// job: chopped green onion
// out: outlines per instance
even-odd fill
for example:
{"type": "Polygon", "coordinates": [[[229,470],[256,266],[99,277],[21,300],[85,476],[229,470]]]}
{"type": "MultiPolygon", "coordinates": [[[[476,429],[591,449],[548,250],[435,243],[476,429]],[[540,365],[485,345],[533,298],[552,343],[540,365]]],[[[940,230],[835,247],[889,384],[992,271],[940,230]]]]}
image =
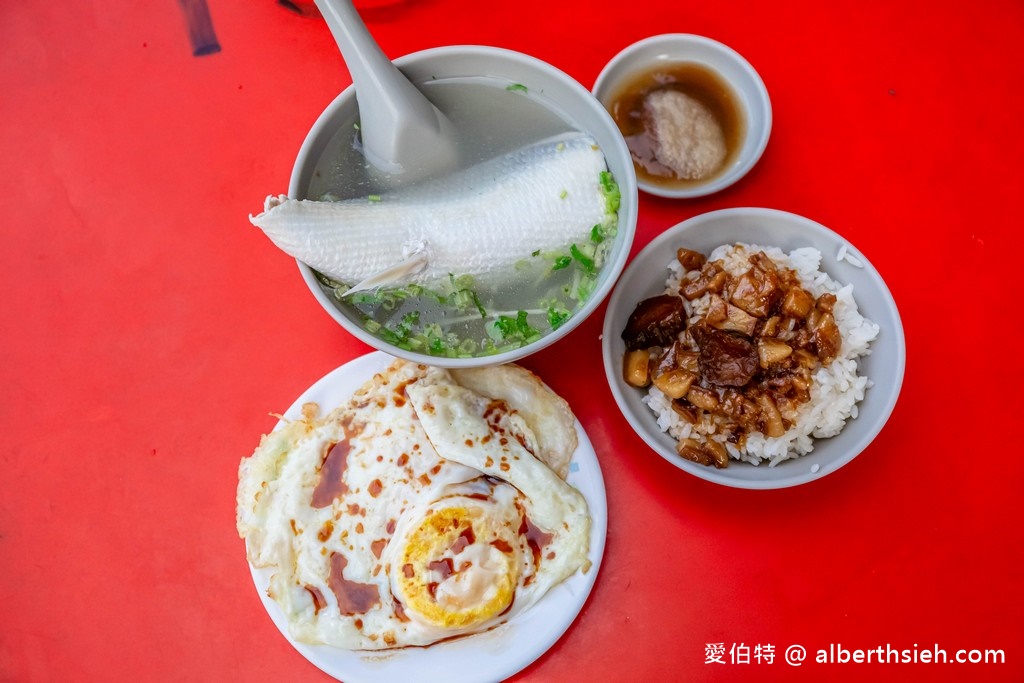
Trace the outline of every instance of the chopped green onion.
{"type": "Polygon", "coordinates": [[[373,304],[378,303],[379,298],[375,293],[362,291],[351,295],[351,301],[355,304],[373,304]]]}
{"type": "Polygon", "coordinates": [[[482,319],[487,317],[487,313],[478,296],[475,292],[471,292],[473,301],[482,319]]]}
{"type": "Polygon", "coordinates": [[[451,301],[459,310],[463,310],[469,307],[472,303],[471,293],[467,290],[459,290],[451,296],[451,301]]]}
{"type": "Polygon", "coordinates": [[[582,302],[590,296],[594,289],[596,284],[596,277],[589,275],[581,279],[576,291],[578,300],[582,302]]]}
{"type": "Polygon", "coordinates": [[[528,312],[521,310],[517,312],[516,325],[518,332],[528,339],[535,336],[539,339],[539,332],[528,323],[528,312]]]}
{"type": "Polygon", "coordinates": [[[521,310],[517,312],[516,322],[517,330],[521,332],[526,333],[530,328],[527,321],[528,315],[526,311],[521,310]]]}
{"type": "Polygon", "coordinates": [[[621,193],[619,188],[612,175],[609,171],[602,171],[599,176],[600,185],[606,202],[606,213],[613,214],[618,211],[621,201],[621,193]]]}
{"type": "Polygon", "coordinates": [[[386,341],[393,344],[397,344],[403,340],[401,337],[388,327],[382,327],[378,332],[379,336],[386,341]]]}
{"type": "Polygon", "coordinates": [[[367,197],[368,201],[376,203],[381,201],[381,196],[377,194],[372,194],[367,197]]]}
{"type": "Polygon", "coordinates": [[[557,310],[553,307],[548,309],[547,314],[547,319],[552,330],[556,330],[569,318],[570,312],[566,310],[557,310]]]}
{"type": "Polygon", "coordinates": [[[573,269],[573,279],[572,283],[564,288],[564,293],[571,298],[578,300],[579,286],[582,277],[582,273],[580,269],[573,269]]]}
{"type": "Polygon", "coordinates": [[[420,314],[419,311],[412,311],[405,314],[402,318],[399,324],[399,328],[403,330],[409,330],[418,323],[420,314]]]}
{"type": "Polygon", "coordinates": [[[451,278],[452,284],[458,289],[468,289],[474,286],[474,279],[472,275],[466,274],[451,278]]]}
{"type": "Polygon", "coordinates": [[[515,333],[516,324],[516,320],[504,315],[499,315],[497,319],[490,326],[500,335],[499,339],[506,339],[515,333]]]}
{"type": "Polygon", "coordinates": [[[599,224],[595,224],[592,229],[590,236],[591,241],[595,244],[599,244],[603,242],[605,238],[603,227],[599,224]]]}
{"type": "MultiPolygon", "coordinates": [[[[467,274],[448,273],[448,279],[435,286],[412,284],[349,294],[346,286],[321,275],[320,282],[335,293],[339,300],[356,306],[363,314],[364,329],[398,348],[443,357],[468,357],[489,355],[517,349],[540,340],[543,335],[564,325],[596,286],[596,273],[608,250],[614,222],[613,217],[592,228],[587,239],[570,246],[568,253],[538,249],[530,253],[532,258],[540,257],[537,285],[544,288],[543,273],[549,263],[552,270],[562,270],[576,264],[567,274],[549,283],[547,292],[528,310],[490,312],[476,291],[474,278],[467,274]],[[433,307],[433,300],[442,307],[438,322],[423,324],[427,308],[420,310],[417,304],[433,307]],[[481,320],[483,331],[475,338],[462,332],[472,329],[472,319],[481,320]]],[[[516,267],[531,268],[530,263],[524,257],[516,267]]]]}
{"type": "Polygon", "coordinates": [[[566,198],[568,194],[567,190],[564,189],[560,192],[559,197],[560,199],[564,199],[566,198]]]}
{"type": "Polygon", "coordinates": [[[574,243],[570,248],[570,253],[575,260],[580,263],[580,264],[587,273],[593,273],[595,270],[595,264],[593,258],[585,253],[574,243]]]}
{"type": "Polygon", "coordinates": [[[506,86],[506,91],[518,91],[527,92],[528,88],[524,85],[518,83],[514,83],[506,86]]]}
{"type": "Polygon", "coordinates": [[[552,270],[559,270],[568,267],[572,261],[572,257],[563,255],[556,258],[554,263],[552,266],[552,270]]]}

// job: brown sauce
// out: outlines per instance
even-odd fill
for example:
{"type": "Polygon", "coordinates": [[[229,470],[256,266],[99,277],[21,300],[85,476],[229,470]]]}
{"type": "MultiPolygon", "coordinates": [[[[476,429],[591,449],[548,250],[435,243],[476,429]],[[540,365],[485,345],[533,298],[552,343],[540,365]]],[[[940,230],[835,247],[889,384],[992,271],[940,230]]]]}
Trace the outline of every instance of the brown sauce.
{"type": "Polygon", "coordinates": [[[526,538],[528,546],[532,552],[535,566],[539,566],[543,549],[553,540],[553,534],[548,533],[535,526],[529,518],[524,514],[521,519],[521,523],[518,533],[526,538]]]}
{"type": "Polygon", "coordinates": [[[450,549],[453,554],[459,554],[469,545],[473,544],[475,541],[475,535],[471,526],[465,529],[459,536],[452,545],[450,549]]]}
{"type": "Polygon", "coordinates": [[[321,609],[327,606],[327,603],[323,595],[318,588],[308,585],[303,586],[310,594],[314,604],[314,614],[317,615],[321,609]]]}
{"type": "Polygon", "coordinates": [[[611,96],[609,109],[629,147],[638,176],[642,179],[664,187],[681,188],[701,185],[717,177],[735,161],[746,135],[746,122],[737,95],[722,77],[712,70],[698,63],[676,63],[659,66],[655,69],[633,76],[611,96]],[[655,155],[656,145],[645,125],[645,100],[648,95],[660,89],[674,89],[698,101],[710,110],[723,132],[726,148],[726,156],[717,171],[698,179],[680,179],[670,167],[659,162],[655,155]]]}
{"type": "Polygon", "coordinates": [[[344,480],[351,439],[359,435],[366,426],[362,423],[353,423],[352,418],[344,418],[341,424],[344,435],[341,440],[328,446],[322,460],[318,473],[318,479],[312,495],[311,505],[315,508],[322,508],[333,504],[335,500],[346,494],[349,490],[344,480]]]}
{"type": "Polygon", "coordinates": [[[513,547],[507,542],[502,539],[496,539],[491,541],[491,545],[498,549],[500,551],[507,554],[511,554],[513,551],[513,547]]]}
{"type": "Polygon", "coordinates": [[[349,489],[344,481],[344,477],[350,445],[346,438],[329,447],[319,470],[317,484],[312,495],[311,506],[315,508],[322,508],[331,505],[335,499],[345,494],[349,489]]]}
{"type": "Polygon", "coordinates": [[[409,622],[410,620],[405,611],[402,603],[398,599],[393,597],[393,604],[394,612],[397,618],[402,622],[409,622]]]}
{"type": "Polygon", "coordinates": [[[427,563],[426,568],[429,570],[439,573],[442,581],[452,575],[455,571],[453,562],[451,558],[443,558],[443,559],[427,563]]]}
{"type": "Polygon", "coordinates": [[[328,585],[336,597],[339,610],[342,615],[350,616],[367,612],[371,608],[381,603],[377,587],[373,584],[363,584],[349,580],[344,577],[344,570],[347,565],[347,558],[340,553],[332,553],[330,559],[330,571],[328,579],[328,585]]]}

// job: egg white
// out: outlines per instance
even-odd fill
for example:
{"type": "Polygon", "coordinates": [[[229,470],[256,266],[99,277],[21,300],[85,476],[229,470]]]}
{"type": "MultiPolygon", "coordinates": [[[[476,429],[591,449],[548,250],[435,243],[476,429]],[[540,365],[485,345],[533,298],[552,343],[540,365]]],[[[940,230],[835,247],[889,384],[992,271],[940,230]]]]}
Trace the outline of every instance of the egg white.
{"type": "Polygon", "coordinates": [[[274,568],[268,592],[286,615],[292,637],[303,642],[364,651],[423,644],[492,628],[535,603],[551,587],[581,568],[586,571],[589,521],[584,498],[532,454],[541,449],[528,421],[507,403],[460,387],[446,370],[399,361],[370,380],[347,403],[320,419],[308,405],[302,418],[265,437],[256,452],[239,465],[238,528],[253,566],[274,568]],[[546,541],[541,556],[522,532],[527,519],[546,541]],[[458,523],[461,541],[442,523],[458,523]],[[471,439],[484,442],[482,449],[468,446],[471,439]]]}

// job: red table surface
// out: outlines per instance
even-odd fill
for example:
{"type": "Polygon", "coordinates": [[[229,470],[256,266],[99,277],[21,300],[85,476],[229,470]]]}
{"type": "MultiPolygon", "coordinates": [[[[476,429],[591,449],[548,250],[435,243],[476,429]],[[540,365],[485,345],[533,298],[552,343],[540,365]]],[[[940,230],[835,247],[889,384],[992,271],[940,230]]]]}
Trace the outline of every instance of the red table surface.
{"type": "MultiPolygon", "coordinates": [[[[704,34],[736,48],[757,68],[771,93],[775,125],[763,160],[739,185],[705,199],[675,202],[642,195],[634,253],[669,226],[710,209],[763,206],[793,211],[832,227],[858,247],[883,274],[903,315],[908,359],[902,394],[888,425],[866,451],[837,473],[808,485],[777,491],[734,490],[690,477],[650,451],[619,414],[603,375],[599,337],[605,306],[571,335],[523,362],[569,400],[595,446],[606,479],[609,515],[607,547],[595,588],[576,622],[552,649],[514,679],[526,681],[823,680],[1024,680],[1021,491],[1024,453],[1014,434],[1022,426],[1021,221],[1024,7],[1020,2],[646,2],[642,5],[527,0],[505,3],[414,0],[365,12],[369,26],[390,57],[445,44],[488,44],[519,50],[548,61],[590,87],[605,62],[632,41],[665,31],[704,34]],[[832,645],[850,649],[1003,650],[1003,664],[816,664],[815,651],[832,645]],[[797,643],[811,652],[802,668],[785,664],[782,652],[797,643]],[[713,642],[725,646],[724,664],[706,662],[713,642]],[[773,663],[752,657],[758,646],[776,648],[773,663]]],[[[269,193],[285,192],[296,151],[317,114],[351,81],[324,22],[289,12],[271,0],[208,0],[220,52],[193,57],[182,9],[175,3],[5,2],[0,10],[0,164],[5,195],[0,256],[0,390],[0,681],[328,681],[279,635],[256,595],[234,523],[237,466],[292,401],[326,372],[368,351],[318,308],[291,261],[246,221],[269,193]]]]}

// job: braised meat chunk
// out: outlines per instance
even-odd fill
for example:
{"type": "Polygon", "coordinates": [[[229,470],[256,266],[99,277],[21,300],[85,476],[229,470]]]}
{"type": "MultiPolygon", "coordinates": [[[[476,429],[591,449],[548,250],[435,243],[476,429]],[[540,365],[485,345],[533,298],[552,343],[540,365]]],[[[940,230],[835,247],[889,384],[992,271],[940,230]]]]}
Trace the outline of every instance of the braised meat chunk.
{"type": "Polygon", "coordinates": [[[728,280],[728,275],[723,269],[720,263],[712,262],[704,265],[696,277],[686,279],[681,283],[680,292],[686,299],[691,301],[710,292],[717,293],[721,292],[728,280]]]}
{"type": "Polygon", "coordinates": [[[784,342],[764,336],[758,339],[757,348],[759,361],[761,368],[768,369],[775,365],[777,365],[786,359],[793,353],[793,349],[789,345],[784,342]]]}
{"type": "Polygon", "coordinates": [[[702,253],[684,248],[677,249],[677,261],[688,271],[698,270],[706,263],[706,258],[702,253]]]}
{"type": "Polygon", "coordinates": [[[729,303],[717,295],[711,295],[711,302],[704,321],[717,329],[742,333],[747,336],[752,336],[756,330],[759,319],[749,314],[740,308],[729,303]]]}
{"type": "Polygon", "coordinates": [[[703,444],[693,439],[687,438],[679,441],[676,447],[677,453],[684,458],[705,466],[713,466],[717,468],[724,468],[728,466],[728,453],[723,445],[713,440],[706,440],[703,444]]]}
{"type": "Polygon", "coordinates": [[[629,350],[636,350],[659,346],[669,346],[675,341],[676,337],[686,326],[685,309],[682,301],[677,295],[665,294],[643,300],[636,307],[630,316],[621,336],[629,350]]]}
{"type": "Polygon", "coordinates": [[[670,293],[640,301],[621,335],[627,346],[623,368],[627,382],[636,387],[654,385],[669,402],[673,413],[690,428],[679,437],[677,452],[683,458],[708,466],[727,467],[730,447],[743,448],[749,434],[757,432],[769,438],[782,437],[798,418],[801,405],[811,400],[812,376],[817,369],[831,363],[842,351],[842,335],[835,318],[836,295],[826,291],[815,297],[803,284],[796,270],[777,263],[762,251],[745,254],[747,261],[736,262],[736,252],[721,260],[708,260],[702,253],[680,247],[675,255],[684,272],[678,283],[678,295],[670,293]]]}
{"type": "Polygon", "coordinates": [[[767,270],[754,266],[737,279],[730,299],[731,303],[753,316],[766,317],[783,293],[779,285],[779,280],[774,270],[767,270]]]}
{"type": "Polygon", "coordinates": [[[759,358],[756,346],[746,337],[717,329],[702,323],[691,328],[691,333],[699,348],[699,366],[702,377],[712,385],[739,387],[746,385],[753,378],[759,367],[759,358]]]}
{"type": "Polygon", "coordinates": [[[642,387],[647,386],[650,382],[649,367],[650,361],[649,352],[645,349],[636,349],[638,350],[627,351],[625,355],[623,369],[623,376],[626,382],[632,386],[637,387],[642,387]]]}
{"type": "Polygon", "coordinates": [[[837,357],[841,348],[841,334],[832,314],[824,313],[817,321],[812,331],[811,340],[823,365],[828,364],[837,357]]]}

